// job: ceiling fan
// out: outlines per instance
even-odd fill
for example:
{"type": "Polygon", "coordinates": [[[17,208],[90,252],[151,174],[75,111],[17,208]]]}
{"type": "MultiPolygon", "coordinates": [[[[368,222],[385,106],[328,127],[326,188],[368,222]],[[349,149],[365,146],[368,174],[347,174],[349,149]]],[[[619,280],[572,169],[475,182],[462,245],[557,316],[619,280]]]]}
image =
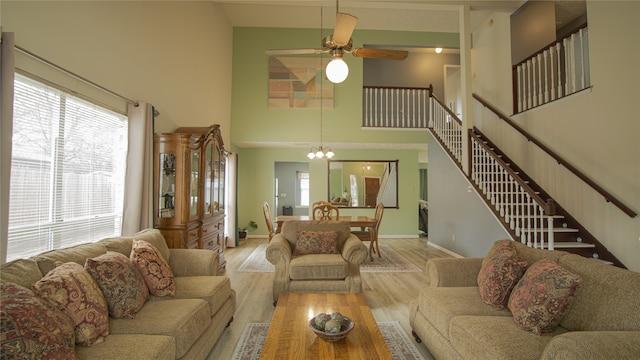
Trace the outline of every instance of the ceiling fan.
{"type": "Polygon", "coordinates": [[[292,49],[266,50],[266,55],[300,55],[329,53],[333,57],[326,69],[326,74],[329,80],[334,83],[339,83],[345,80],[348,74],[348,67],[343,58],[344,53],[349,53],[354,57],[369,58],[391,60],[404,60],[408,55],[408,51],[383,49],[362,47],[363,48],[353,48],[351,36],[357,24],[357,17],[346,13],[337,12],[336,23],[333,34],[322,39],[322,47],[318,49],[292,49]]]}

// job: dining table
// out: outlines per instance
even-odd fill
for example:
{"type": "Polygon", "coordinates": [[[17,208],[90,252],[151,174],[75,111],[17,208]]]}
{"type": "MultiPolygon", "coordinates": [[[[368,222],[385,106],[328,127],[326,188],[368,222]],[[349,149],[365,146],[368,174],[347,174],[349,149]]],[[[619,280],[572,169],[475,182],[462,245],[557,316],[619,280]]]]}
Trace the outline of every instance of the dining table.
{"type": "MultiPolygon", "coordinates": [[[[377,239],[376,228],[376,219],[373,217],[358,215],[345,215],[337,217],[336,221],[348,222],[351,228],[359,228],[363,231],[367,230],[370,234],[370,239],[377,239]]],[[[277,227],[275,233],[280,233],[283,223],[292,220],[312,220],[312,217],[308,216],[284,215],[276,216],[276,221],[277,227]]],[[[372,251],[374,250],[373,245],[375,244],[370,244],[369,251],[370,259],[373,261],[372,251]]]]}

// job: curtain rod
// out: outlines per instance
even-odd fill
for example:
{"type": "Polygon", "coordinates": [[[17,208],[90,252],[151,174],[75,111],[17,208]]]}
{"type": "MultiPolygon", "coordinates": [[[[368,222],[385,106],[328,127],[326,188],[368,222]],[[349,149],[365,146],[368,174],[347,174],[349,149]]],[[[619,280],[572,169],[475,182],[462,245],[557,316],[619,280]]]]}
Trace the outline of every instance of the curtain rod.
{"type": "Polygon", "coordinates": [[[33,53],[15,44],[15,49],[33,58],[57,69],[63,72],[68,75],[73,77],[85,83],[103,91],[111,95],[121,99],[138,107],[140,102],[132,100],[114,92],[81,76],[70,71],[56,64],[33,53]]]}

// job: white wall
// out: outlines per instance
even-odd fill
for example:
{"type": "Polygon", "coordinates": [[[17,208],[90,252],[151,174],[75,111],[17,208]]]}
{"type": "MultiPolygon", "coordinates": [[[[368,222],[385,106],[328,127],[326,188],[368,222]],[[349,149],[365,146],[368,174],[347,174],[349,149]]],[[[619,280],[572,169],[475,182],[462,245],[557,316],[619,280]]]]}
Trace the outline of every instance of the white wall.
{"type": "MultiPolygon", "coordinates": [[[[130,99],[152,103],[161,114],[156,123],[156,131],[167,132],[181,126],[204,126],[216,123],[221,125],[224,141],[230,143],[230,130],[232,47],[232,28],[221,7],[210,2],[161,2],[97,1],[93,2],[25,1],[0,1],[3,31],[15,32],[16,44],[73,72],[130,99]]],[[[22,66],[17,58],[15,66],[22,66]]]]}
{"type": "MultiPolygon", "coordinates": [[[[521,126],[565,158],[636,212],[640,212],[640,140],[640,124],[637,107],[637,85],[640,81],[640,44],[637,33],[637,20],[640,16],[640,2],[608,1],[587,1],[592,90],[524,113],[513,118],[521,126]]],[[[640,272],[640,216],[630,218],[557,164],[538,152],[534,147],[517,135],[480,118],[478,107],[474,106],[474,121],[489,137],[542,186],[604,245],[630,269],[640,272]]],[[[474,31],[473,70],[473,91],[487,99],[507,114],[511,114],[511,70],[501,49],[508,41],[508,31],[502,16],[494,16],[492,26],[482,26],[474,31]]],[[[430,223],[430,235],[434,229],[430,223]]],[[[434,170],[430,159],[430,170],[434,170]]]]}

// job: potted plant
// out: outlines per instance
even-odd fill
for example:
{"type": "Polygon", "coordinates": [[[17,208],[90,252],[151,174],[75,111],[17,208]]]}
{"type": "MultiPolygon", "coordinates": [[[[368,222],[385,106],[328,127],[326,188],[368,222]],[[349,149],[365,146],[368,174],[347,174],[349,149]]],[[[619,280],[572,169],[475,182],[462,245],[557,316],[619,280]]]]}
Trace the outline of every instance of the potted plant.
{"type": "Polygon", "coordinates": [[[248,231],[252,231],[258,228],[258,224],[254,221],[253,220],[249,221],[247,225],[241,228],[240,227],[239,234],[240,239],[242,239],[246,238],[247,234],[248,231]]]}

